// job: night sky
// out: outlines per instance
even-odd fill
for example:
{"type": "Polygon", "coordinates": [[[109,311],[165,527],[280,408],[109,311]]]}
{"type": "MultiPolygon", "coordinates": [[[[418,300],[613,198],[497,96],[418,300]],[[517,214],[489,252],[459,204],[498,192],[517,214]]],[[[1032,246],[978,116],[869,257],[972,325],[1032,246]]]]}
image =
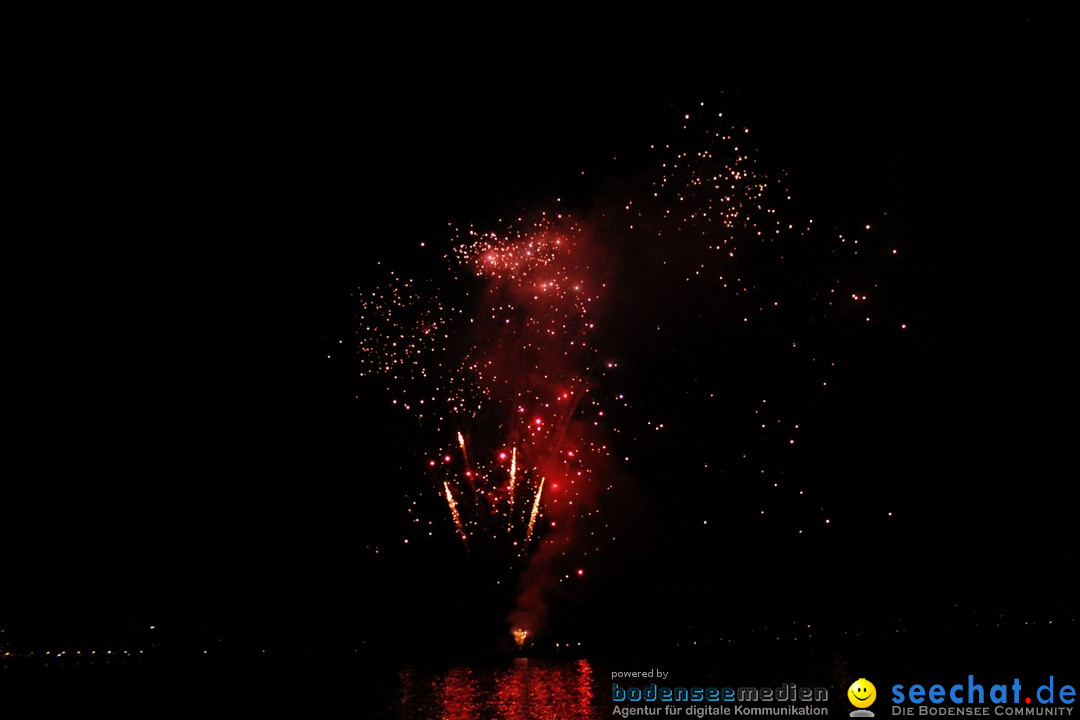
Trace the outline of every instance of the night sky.
{"type": "Polygon", "coordinates": [[[550,208],[553,198],[582,218],[610,211],[655,165],[648,146],[677,141],[684,114],[706,107],[743,129],[761,169],[791,189],[790,216],[815,219],[817,243],[872,225],[867,245],[900,250],[894,259],[848,262],[809,252],[799,273],[772,275],[767,258],[751,268],[779,301],[801,296],[795,277],[872,287],[868,326],[846,305],[811,325],[800,315],[742,330],[716,292],[689,290],[632,260],[640,245],[624,244],[620,295],[606,307],[602,351],[620,363],[602,389],[634,400],[618,419],[619,490],[604,508],[619,536],[580,582],[552,596],[548,638],[666,645],[794,622],[879,631],[1007,612],[1010,622],[1076,617],[1076,542],[1074,321],[1076,46],[1061,17],[1016,12],[956,21],[933,17],[799,17],[519,19],[489,33],[468,18],[433,18],[429,28],[334,18],[100,17],[65,8],[35,19],[18,47],[6,164],[7,430],[0,621],[23,645],[143,637],[153,623],[177,646],[220,635],[239,646],[494,645],[504,640],[510,591],[491,589],[492,569],[462,549],[444,504],[409,504],[433,493],[425,468],[431,433],[393,405],[384,381],[361,376],[358,292],[377,291],[390,268],[448,291],[445,259],[459,226],[500,227],[499,219],[550,208]],[[781,356],[774,346],[797,333],[837,366],[821,392],[819,368],[781,356]],[[799,423],[794,449],[758,431],[758,423],[799,423]],[[753,475],[764,465],[791,489],[775,495],[753,475]],[[640,326],[659,317],[668,329],[651,337],[640,326]]]}

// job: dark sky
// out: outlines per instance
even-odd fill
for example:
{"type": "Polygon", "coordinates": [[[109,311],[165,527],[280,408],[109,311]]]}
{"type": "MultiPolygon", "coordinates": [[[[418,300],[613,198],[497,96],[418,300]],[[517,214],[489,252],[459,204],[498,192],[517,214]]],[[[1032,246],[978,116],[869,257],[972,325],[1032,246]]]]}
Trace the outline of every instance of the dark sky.
{"type": "MultiPolygon", "coordinates": [[[[758,607],[762,617],[822,614],[853,580],[844,558],[854,556],[861,585],[881,596],[892,581],[925,575],[939,584],[924,612],[957,599],[987,608],[1072,603],[1062,578],[1075,563],[1076,492],[1069,473],[1077,390],[1066,344],[1074,333],[1072,202],[1075,194],[1076,52],[1061,17],[1012,13],[956,21],[934,17],[638,18],[511,20],[490,33],[467,18],[434,18],[430,28],[338,18],[104,17],[59,8],[30,22],[19,44],[7,161],[8,377],[0,620],[32,637],[102,636],[155,622],[259,636],[368,637],[389,624],[430,628],[441,608],[470,617],[472,598],[444,601],[474,571],[451,544],[407,553],[395,545],[407,530],[403,487],[416,486],[416,434],[408,419],[390,414],[377,386],[360,382],[354,359],[355,288],[377,283],[376,260],[420,274],[437,272],[437,254],[417,256],[417,241],[447,246],[447,222],[484,222],[558,194],[580,208],[645,165],[642,150],[668,133],[677,114],[703,99],[752,126],[763,164],[786,171],[800,204],[839,226],[888,213],[887,232],[905,248],[905,262],[886,279],[888,308],[919,329],[906,342],[835,339],[853,369],[829,404],[797,409],[818,426],[800,471],[835,476],[818,484],[852,521],[847,530],[802,546],[750,526],[726,503],[727,530],[704,546],[683,528],[684,501],[751,503],[741,490],[703,491],[690,473],[689,436],[657,443],[636,482],[644,505],[634,556],[612,561],[610,580],[577,606],[581,617],[635,618],[652,602],[662,619],[685,615],[716,623],[717,608],[758,607]],[[863,493],[875,508],[893,503],[905,521],[894,529],[857,519],[863,493]],[[792,601],[788,577],[822,588],[813,597],[792,601]],[[641,583],[662,580],[672,592],[642,598],[641,583]],[[1039,599],[1008,584],[1038,579],[1039,599]]],[[[694,428],[701,409],[665,404],[672,391],[651,371],[670,359],[654,355],[629,372],[648,416],[661,411],[694,428]]],[[[871,621],[924,590],[870,603],[871,621]]],[[[706,371],[702,355],[686,359],[685,376],[706,371]]]]}

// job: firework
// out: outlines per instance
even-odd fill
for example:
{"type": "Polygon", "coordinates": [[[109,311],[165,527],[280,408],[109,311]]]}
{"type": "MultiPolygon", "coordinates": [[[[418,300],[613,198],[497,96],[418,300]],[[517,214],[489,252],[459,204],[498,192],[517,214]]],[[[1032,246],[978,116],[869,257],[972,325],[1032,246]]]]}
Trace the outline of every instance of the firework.
{"type": "Polygon", "coordinates": [[[433,425],[436,437],[448,435],[456,439],[456,450],[445,446],[426,460],[451,510],[458,533],[493,547],[517,548],[507,559],[523,557],[534,538],[544,476],[563,478],[554,512],[568,512],[590,495],[597,468],[609,451],[595,427],[602,412],[590,393],[599,357],[590,340],[595,327],[594,310],[604,284],[595,280],[585,229],[567,215],[541,215],[535,222],[515,222],[504,233],[465,231],[447,258],[452,273],[466,290],[458,308],[444,299],[419,297],[417,282],[394,277],[390,290],[364,297],[365,327],[379,336],[362,335],[361,350],[367,372],[379,372],[392,378],[393,402],[433,425]],[[526,526],[515,498],[523,491],[535,496],[526,526]]]}
{"type": "Polygon", "coordinates": [[[509,495],[508,532],[512,532],[513,517],[514,509],[514,496],[516,480],[517,450],[516,445],[511,451],[509,479],[508,494],[509,495]]]}
{"type": "Polygon", "coordinates": [[[540,484],[537,490],[530,515],[526,537],[526,546],[531,539],[533,534],[533,533],[537,516],[539,512],[542,493],[544,484],[544,480],[542,478],[540,484]]]}
{"type": "Polygon", "coordinates": [[[463,541],[467,543],[467,535],[462,524],[456,501],[453,496],[448,481],[444,485],[445,495],[455,526],[463,541]]]}
{"type": "Polygon", "coordinates": [[[529,630],[520,627],[512,629],[512,635],[516,644],[519,648],[523,646],[529,635],[529,630]]]}
{"type": "Polygon", "coordinates": [[[469,461],[465,438],[464,437],[460,430],[457,434],[457,438],[458,442],[466,468],[469,466],[469,461]]]}
{"type": "MultiPolygon", "coordinates": [[[[741,328],[771,321],[786,330],[816,328],[849,297],[869,323],[869,292],[836,269],[868,247],[869,224],[855,234],[823,239],[812,234],[813,220],[791,219],[783,208],[792,199],[782,184],[759,169],[747,147],[749,128],[713,128],[718,119],[686,115],[680,142],[656,148],[656,170],[615,215],[587,227],[566,213],[542,213],[534,220],[517,219],[498,230],[459,229],[446,259],[450,281],[430,284],[392,274],[384,290],[362,295],[361,356],[365,373],[385,376],[393,404],[417,416],[433,438],[425,461],[433,479],[432,494],[443,494],[465,547],[498,549],[511,571],[521,570],[521,559],[543,555],[544,573],[577,549],[571,534],[592,522],[590,536],[612,536],[597,508],[601,494],[616,489],[608,438],[621,430],[610,423],[612,397],[625,407],[622,394],[600,395],[618,362],[601,356],[594,344],[599,303],[610,300],[604,251],[619,256],[623,295],[606,305],[629,306],[634,344],[646,349],[673,347],[664,323],[709,322],[709,331],[731,331],[711,316],[724,314],[741,328]],[[695,305],[693,316],[664,304],[674,284],[695,305]],[[654,303],[640,300],[657,287],[654,303]],[[610,237],[596,238],[597,225],[610,237]]],[[[515,622],[513,634],[520,645],[533,625],[515,622]]],[[[836,366],[814,355],[807,357],[816,373],[836,366]]],[[[580,550],[581,556],[600,551],[599,540],[580,550]]],[[[801,338],[791,337],[790,350],[801,354],[801,338]]],[[[648,422],[649,431],[663,430],[663,422],[648,422]]],[[[794,433],[800,425],[775,418],[794,433]]],[[[814,378],[828,388],[828,376],[814,378]]]]}

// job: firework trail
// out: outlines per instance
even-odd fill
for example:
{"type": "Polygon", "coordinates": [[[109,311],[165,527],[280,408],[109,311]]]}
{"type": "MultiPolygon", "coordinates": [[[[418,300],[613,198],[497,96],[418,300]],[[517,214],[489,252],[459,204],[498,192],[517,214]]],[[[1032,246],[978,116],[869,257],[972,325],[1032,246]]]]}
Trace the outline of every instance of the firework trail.
{"type": "Polygon", "coordinates": [[[530,515],[526,537],[526,545],[532,537],[535,525],[536,518],[539,512],[540,504],[543,488],[543,480],[542,478],[540,484],[537,490],[530,515]]]}
{"type": "Polygon", "coordinates": [[[462,524],[456,501],[453,496],[448,482],[444,482],[445,495],[455,526],[463,541],[467,543],[467,537],[462,524]]]}
{"type": "Polygon", "coordinates": [[[457,437],[458,443],[461,449],[463,460],[465,464],[466,468],[469,468],[469,461],[465,438],[461,432],[457,432],[457,437]]]}
{"type": "MultiPolygon", "coordinates": [[[[509,498],[508,532],[512,532],[513,525],[514,500],[517,470],[517,449],[515,445],[511,451],[508,492],[509,498]]],[[[526,539],[526,545],[531,536],[531,532],[526,539]]]]}

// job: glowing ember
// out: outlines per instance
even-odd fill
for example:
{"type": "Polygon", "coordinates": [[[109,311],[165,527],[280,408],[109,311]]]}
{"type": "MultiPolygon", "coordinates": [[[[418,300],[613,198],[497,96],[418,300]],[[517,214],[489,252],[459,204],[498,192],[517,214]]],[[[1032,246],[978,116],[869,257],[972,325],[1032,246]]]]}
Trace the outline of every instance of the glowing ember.
{"type": "Polygon", "coordinates": [[[527,639],[529,634],[528,630],[519,627],[512,630],[512,635],[516,644],[519,648],[523,646],[527,639]]]}

